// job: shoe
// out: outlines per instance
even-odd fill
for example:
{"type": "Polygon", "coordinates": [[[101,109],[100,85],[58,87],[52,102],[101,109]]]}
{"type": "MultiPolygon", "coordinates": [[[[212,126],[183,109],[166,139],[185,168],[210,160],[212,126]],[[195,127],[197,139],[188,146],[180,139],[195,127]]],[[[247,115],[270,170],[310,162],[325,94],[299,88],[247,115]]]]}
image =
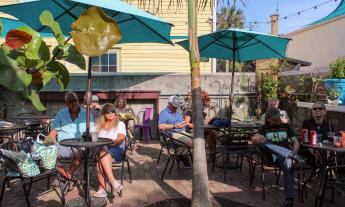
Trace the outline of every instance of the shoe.
{"type": "Polygon", "coordinates": [[[93,195],[94,197],[103,198],[107,197],[107,195],[106,191],[102,188],[100,189],[93,195]]]}
{"type": "Polygon", "coordinates": [[[112,186],[114,191],[117,193],[121,191],[123,188],[123,186],[119,183],[115,181],[112,186]]]}
{"type": "Polygon", "coordinates": [[[284,207],[293,207],[293,199],[291,198],[287,198],[284,203],[284,207]]]}

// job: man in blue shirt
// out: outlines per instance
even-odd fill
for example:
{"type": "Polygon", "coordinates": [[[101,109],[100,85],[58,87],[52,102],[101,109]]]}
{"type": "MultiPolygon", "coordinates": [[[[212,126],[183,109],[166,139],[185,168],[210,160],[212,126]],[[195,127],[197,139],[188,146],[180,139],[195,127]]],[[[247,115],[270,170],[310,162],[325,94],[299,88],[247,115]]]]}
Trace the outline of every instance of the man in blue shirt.
{"type": "MultiPolygon", "coordinates": [[[[57,161],[58,171],[65,179],[70,179],[77,168],[79,167],[81,158],[79,154],[71,149],[72,148],[62,146],[58,144],[62,140],[75,138],[76,139],[80,139],[82,135],[86,130],[86,111],[80,106],[77,95],[73,92],[66,92],[65,97],[65,103],[67,107],[63,108],[57,113],[55,118],[52,124],[52,129],[48,136],[50,138],[57,141],[57,147],[58,159],[57,161]],[[59,161],[60,157],[69,158],[73,158],[72,163],[67,171],[59,161]]],[[[93,124],[93,118],[94,117],[90,116],[90,124],[93,124]]]]}
{"type": "MultiPolygon", "coordinates": [[[[177,132],[182,132],[187,135],[186,129],[187,128],[185,128],[187,124],[183,121],[183,116],[178,111],[177,113],[177,108],[181,106],[180,105],[179,98],[176,96],[170,96],[168,101],[168,105],[164,110],[160,112],[159,117],[158,124],[158,128],[164,131],[167,130],[171,130],[177,132]]],[[[185,136],[182,134],[177,133],[173,133],[173,138],[183,142],[189,146],[191,149],[193,146],[193,141],[189,136],[185,136]]],[[[182,159],[184,160],[182,160],[186,168],[190,168],[190,164],[188,160],[187,160],[182,159]]]]}

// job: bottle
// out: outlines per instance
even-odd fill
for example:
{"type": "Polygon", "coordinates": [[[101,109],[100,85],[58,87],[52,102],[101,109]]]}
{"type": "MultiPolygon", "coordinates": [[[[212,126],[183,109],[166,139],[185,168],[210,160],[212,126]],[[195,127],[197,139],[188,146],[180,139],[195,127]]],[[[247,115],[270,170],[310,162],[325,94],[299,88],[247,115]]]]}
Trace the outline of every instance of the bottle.
{"type": "Polygon", "coordinates": [[[314,130],[310,130],[310,144],[312,145],[316,145],[317,139],[317,132],[314,130]]]}
{"type": "Polygon", "coordinates": [[[301,138],[301,143],[309,143],[308,130],[309,129],[302,129],[301,138]]]}

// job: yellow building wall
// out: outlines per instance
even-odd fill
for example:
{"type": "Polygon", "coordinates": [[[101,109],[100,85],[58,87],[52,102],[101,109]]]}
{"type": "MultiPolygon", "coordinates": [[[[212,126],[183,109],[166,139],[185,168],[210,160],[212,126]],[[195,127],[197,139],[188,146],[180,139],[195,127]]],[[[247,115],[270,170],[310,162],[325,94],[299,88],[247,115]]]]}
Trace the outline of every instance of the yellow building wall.
{"type": "MultiPolygon", "coordinates": [[[[120,66],[118,72],[189,72],[190,70],[188,52],[178,45],[172,45],[152,43],[130,43],[128,44],[120,44],[113,47],[119,49],[120,49],[120,66]]],[[[173,24],[171,35],[173,42],[178,42],[188,37],[188,10],[185,0],[180,7],[174,6],[169,6],[170,0],[161,0],[162,4],[160,10],[158,11],[151,6],[147,6],[143,9],[158,16],[173,24]]],[[[212,16],[212,8],[208,5],[206,8],[198,12],[198,35],[206,34],[211,32],[211,24],[208,18],[212,16]]],[[[201,62],[201,72],[211,72],[211,61],[201,62]]],[[[68,64],[66,65],[71,73],[77,73],[86,72],[68,64]]],[[[2,0],[0,3],[2,5],[19,2],[17,0],[2,0]]],[[[53,39],[47,40],[48,45],[54,46],[55,42],[53,39]]],[[[138,0],[132,2],[134,5],[138,3],[138,0]]],[[[3,16],[8,17],[8,15],[0,15],[3,16]]]]}

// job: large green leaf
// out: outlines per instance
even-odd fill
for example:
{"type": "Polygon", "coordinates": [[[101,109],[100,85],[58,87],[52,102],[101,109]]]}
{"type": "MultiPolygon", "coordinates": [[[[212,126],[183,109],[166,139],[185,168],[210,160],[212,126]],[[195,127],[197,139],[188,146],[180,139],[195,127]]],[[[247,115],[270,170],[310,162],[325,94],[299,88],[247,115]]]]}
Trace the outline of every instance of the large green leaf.
{"type": "Polygon", "coordinates": [[[60,87],[61,90],[64,90],[69,83],[70,79],[69,73],[67,69],[64,65],[59,62],[55,61],[51,61],[47,66],[47,70],[52,73],[52,74],[55,78],[57,82],[60,87]]]}
{"type": "Polygon", "coordinates": [[[2,85],[11,90],[16,91],[20,91],[27,87],[31,82],[32,80],[32,76],[24,71],[23,69],[19,68],[14,60],[9,57],[10,51],[10,49],[3,45],[0,49],[0,85],[2,85]]]}
{"type": "Polygon", "coordinates": [[[42,12],[39,18],[42,25],[50,27],[53,32],[55,37],[59,43],[59,44],[63,44],[64,42],[64,36],[61,29],[60,24],[54,20],[53,15],[47,10],[46,10],[42,12]]]}
{"type": "Polygon", "coordinates": [[[45,107],[40,100],[39,95],[37,91],[31,88],[26,88],[24,92],[24,96],[29,99],[37,110],[41,111],[45,111],[46,109],[45,107]]]}
{"type": "Polygon", "coordinates": [[[91,7],[82,14],[72,25],[72,30],[71,34],[74,43],[77,49],[81,54],[89,56],[98,56],[102,55],[108,51],[114,44],[121,40],[122,36],[118,27],[115,21],[110,17],[106,15],[102,9],[94,7],[91,7]]]}
{"type": "Polygon", "coordinates": [[[59,59],[64,59],[64,60],[77,66],[82,69],[85,69],[86,65],[85,59],[83,55],[79,53],[73,44],[67,43],[67,44],[62,47],[63,46],[56,46],[53,51],[53,54],[58,53],[56,57],[59,59]]]}
{"type": "Polygon", "coordinates": [[[32,36],[32,40],[26,45],[26,49],[27,49],[25,53],[26,57],[30,59],[38,60],[41,58],[39,54],[39,51],[42,45],[43,40],[39,33],[32,29],[32,28],[26,26],[22,26],[17,29],[18,30],[23,31],[31,35],[32,36]]]}

